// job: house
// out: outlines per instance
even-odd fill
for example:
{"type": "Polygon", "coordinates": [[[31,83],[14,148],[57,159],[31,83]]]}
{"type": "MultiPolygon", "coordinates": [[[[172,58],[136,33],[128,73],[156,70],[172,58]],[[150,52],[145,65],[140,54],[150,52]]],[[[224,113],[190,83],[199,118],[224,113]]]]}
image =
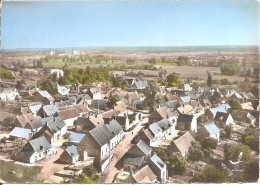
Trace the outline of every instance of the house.
{"type": "Polygon", "coordinates": [[[27,127],[25,126],[31,122],[36,119],[32,113],[27,113],[25,114],[17,115],[15,119],[14,120],[12,125],[15,127],[20,127],[22,128],[27,127]]]}
{"type": "Polygon", "coordinates": [[[95,128],[95,127],[104,123],[104,119],[103,119],[102,115],[97,115],[93,118],[87,117],[79,117],[74,123],[75,127],[75,131],[77,132],[86,133],[91,130],[95,128]]]}
{"type": "Polygon", "coordinates": [[[181,106],[177,108],[178,112],[181,114],[191,114],[195,112],[194,109],[192,105],[181,102],[180,103],[181,106]]]}
{"type": "Polygon", "coordinates": [[[200,128],[200,130],[198,132],[198,140],[202,141],[203,140],[208,137],[210,137],[216,139],[219,143],[220,139],[220,131],[217,126],[213,123],[208,123],[210,124],[207,124],[200,128]]]}
{"type": "Polygon", "coordinates": [[[41,136],[41,137],[28,141],[17,153],[15,157],[18,161],[29,163],[33,163],[46,158],[47,157],[57,153],[57,150],[54,148],[52,146],[48,141],[45,136],[41,136]]]}
{"type": "Polygon", "coordinates": [[[223,128],[228,125],[230,125],[234,123],[234,121],[231,114],[222,112],[217,112],[215,117],[214,120],[215,124],[219,127],[223,128]]]}
{"type": "Polygon", "coordinates": [[[126,153],[124,156],[124,169],[128,170],[129,171],[134,171],[138,169],[147,159],[151,154],[151,150],[150,150],[149,146],[148,146],[141,140],[140,139],[138,143],[133,145],[126,153]]]}
{"type": "Polygon", "coordinates": [[[99,89],[95,87],[91,87],[93,88],[88,88],[87,92],[85,93],[88,94],[93,100],[97,99],[101,99],[101,94],[99,89]]]}
{"type": "Polygon", "coordinates": [[[215,117],[217,112],[223,112],[227,113],[231,107],[230,106],[229,104],[222,104],[217,107],[211,108],[206,110],[204,114],[204,115],[208,117],[208,120],[213,120],[215,117]]]}
{"type": "Polygon", "coordinates": [[[167,181],[168,173],[166,164],[155,154],[150,158],[148,160],[148,164],[149,166],[156,175],[158,179],[161,183],[165,183],[167,181]]]}
{"type": "Polygon", "coordinates": [[[73,94],[75,95],[70,95],[69,94],[68,99],[73,105],[80,104],[87,105],[91,105],[92,100],[90,96],[87,94],[73,94]]]}
{"type": "Polygon", "coordinates": [[[56,95],[55,93],[55,97],[61,97],[65,96],[69,94],[70,88],[69,88],[65,86],[60,86],[57,82],[55,88],[56,95]]]}
{"type": "Polygon", "coordinates": [[[18,127],[15,127],[9,134],[9,140],[20,140],[18,139],[24,140],[22,139],[26,140],[30,140],[31,136],[31,131],[32,130],[18,127]]]}
{"type": "Polygon", "coordinates": [[[61,163],[70,164],[74,164],[81,159],[80,158],[79,152],[77,148],[78,147],[74,145],[70,145],[72,146],[67,147],[60,156],[59,160],[61,163]]]}
{"type": "Polygon", "coordinates": [[[67,127],[71,127],[74,126],[74,121],[78,119],[79,116],[80,118],[80,115],[76,108],[72,108],[68,109],[57,112],[58,116],[62,117],[61,118],[65,123],[67,127]]]}
{"type": "Polygon", "coordinates": [[[49,143],[52,143],[62,138],[63,135],[66,134],[67,130],[67,127],[64,121],[59,117],[53,117],[53,119],[48,121],[39,131],[34,134],[32,138],[34,139],[39,137],[41,136],[45,136],[49,143]]]}
{"type": "Polygon", "coordinates": [[[96,100],[92,100],[91,104],[92,108],[96,109],[100,109],[104,110],[106,108],[109,101],[109,99],[94,99],[96,100]]]}
{"type": "Polygon", "coordinates": [[[45,105],[49,105],[54,102],[54,98],[46,91],[44,91],[36,90],[33,94],[32,100],[35,102],[41,102],[45,105]]]}
{"type": "Polygon", "coordinates": [[[196,115],[183,114],[179,114],[177,121],[177,125],[176,129],[181,130],[185,130],[197,132],[197,120],[195,116],[196,115]]]}
{"type": "Polygon", "coordinates": [[[133,112],[135,113],[129,114],[128,113],[124,116],[115,116],[115,120],[118,121],[118,122],[126,132],[128,130],[137,124],[141,122],[142,118],[142,113],[138,112],[133,112]]]}
{"type": "Polygon", "coordinates": [[[169,121],[174,122],[178,121],[177,120],[176,114],[175,116],[167,107],[160,107],[150,114],[149,121],[150,123],[157,122],[165,118],[169,119],[169,121]]]}
{"type": "Polygon", "coordinates": [[[36,119],[26,124],[25,128],[31,129],[34,133],[38,131],[48,122],[54,119],[53,116],[51,116],[49,117],[36,119]]]}
{"type": "Polygon", "coordinates": [[[129,103],[135,105],[138,103],[136,102],[143,102],[145,98],[144,94],[135,92],[128,92],[126,98],[127,98],[129,103]]]}
{"type": "Polygon", "coordinates": [[[251,113],[245,111],[241,111],[233,110],[231,114],[234,120],[235,121],[239,123],[250,123],[250,125],[255,125],[256,121],[256,118],[250,114],[251,113]]]}
{"type": "Polygon", "coordinates": [[[70,146],[72,144],[77,146],[85,136],[86,134],[74,132],[72,133],[71,133],[68,139],[68,142],[65,143],[69,143],[70,146]]]}
{"type": "Polygon", "coordinates": [[[89,156],[94,157],[99,157],[103,158],[106,157],[110,150],[112,150],[116,145],[120,143],[124,136],[123,129],[119,124],[117,121],[113,120],[110,123],[106,124],[101,124],[96,127],[88,132],[86,135],[78,145],[79,149],[87,152],[89,156]]]}
{"type": "Polygon", "coordinates": [[[182,83],[180,87],[181,89],[185,91],[189,91],[193,89],[192,88],[188,83],[182,83]]]}
{"type": "Polygon", "coordinates": [[[88,114],[89,110],[87,106],[80,104],[82,105],[74,105],[65,107],[59,108],[59,111],[67,110],[70,109],[75,108],[78,112],[80,115],[81,116],[88,114]]]}
{"type": "Polygon", "coordinates": [[[168,120],[166,117],[165,119],[163,119],[158,122],[152,123],[154,124],[149,125],[149,129],[154,137],[152,141],[152,146],[161,141],[165,139],[166,139],[167,136],[170,135],[174,134],[176,125],[168,120]]]}
{"type": "Polygon", "coordinates": [[[156,175],[151,168],[147,165],[146,165],[143,167],[135,173],[134,172],[133,177],[136,183],[146,184],[149,183],[155,183],[157,179],[157,176],[156,175]]]}
{"type": "Polygon", "coordinates": [[[149,84],[147,80],[137,80],[139,81],[134,80],[133,82],[134,83],[129,85],[129,89],[134,90],[140,90],[144,89],[149,86],[149,84]]]}
{"type": "Polygon", "coordinates": [[[35,105],[30,105],[29,108],[31,112],[32,112],[35,117],[37,116],[38,112],[42,106],[42,104],[33,104],[35,105]]]}
{"type": "Polygon", "coordinates": [[[53,105],[57,106],[59,109],[68,107],[69,106],[75,105],[75,104],[68,100],[59,100],[61,101],[54,102],[53,105]]]}
{"type": "Polygon", "coordinates": [[[52,116],[56,115],[56,114],[59,110],[57,106],[53,104],[49,105],[45,105],[41,107],[38,111],[37,115],[43,118],[52,116]]]}
{"type": "Polygon", "coordinates": [[[186,132],[185,134],[181,136],[177,139],[173,141],[171,141],[171,143],[167,148],[167,154],[170,156],[174,154],[172,153],[181,153],[184,158],[187,157],[188,152],[190,145],[191,147],[193,142],[194,144],[195,140],[189,132],[186,132]]]}
{"type": "Polygon", "coordinates": [[[12,115],[13,114],[19,115],[32,113],[31,109],[28,107],[13,107],[11,111],[12,115]]]}
{"type": "Polygon", "coordinates": [[[140,132],[140,135],[139,133],[135,139],[134,137],[134,142],[136,143],[140,140],[142,140],[146,145],[150,147],[151,146],[152,146],[154,142],[154,138],[155,138],[153,134],[150,129],[147,128],[140,132]]]}
{"type": "Polygon", "coordinates": [[[247,93],[243,95],[243,100],[244,98],[243,102],[248,102],[252,100],[255,100],[255,96],[250,92],[247,93]]]}
{"type": "Polygon", "coordinates": [[[5,92],[1,92],[0,94],[0,97],[1,101],[14,101],[17,99],[15,98],[20,98],[20,96],[18,92],[14,91],[9,91],[5,92]]]}

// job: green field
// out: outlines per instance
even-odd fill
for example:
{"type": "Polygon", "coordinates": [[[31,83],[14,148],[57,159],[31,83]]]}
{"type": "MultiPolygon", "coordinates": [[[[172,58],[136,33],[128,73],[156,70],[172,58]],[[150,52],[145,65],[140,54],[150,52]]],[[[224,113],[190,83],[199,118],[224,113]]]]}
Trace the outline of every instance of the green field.
{"type": "Polygon", "coordinates": [[[36,183],[38,176],[41,172],[42,171],[42,167],[30,166],[26,166],[15,164],[14,162],[10,162],[4,161],[1,160],[0,163],[0,178],[8,183],[36,183]],[[14,172],[11,172],[12,171],[14,172]]]}

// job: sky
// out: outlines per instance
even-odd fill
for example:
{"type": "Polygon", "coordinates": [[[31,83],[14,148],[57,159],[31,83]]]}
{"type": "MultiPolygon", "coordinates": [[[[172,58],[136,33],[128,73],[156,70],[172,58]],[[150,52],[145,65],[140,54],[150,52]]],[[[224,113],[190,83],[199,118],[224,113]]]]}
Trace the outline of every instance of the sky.
{"type": "Polygon", "coordinates": [[[101,1],[97,2],[93,1],[33,1],[29,2],[9,1],[4,1],[2,5],[1,45],[2,49],[35,48],[61,48],[111,46],[202,46],[225,45],[259,45],[259,1],[251,0],[201,0],[155,1],[147,1],[101,1]]]}

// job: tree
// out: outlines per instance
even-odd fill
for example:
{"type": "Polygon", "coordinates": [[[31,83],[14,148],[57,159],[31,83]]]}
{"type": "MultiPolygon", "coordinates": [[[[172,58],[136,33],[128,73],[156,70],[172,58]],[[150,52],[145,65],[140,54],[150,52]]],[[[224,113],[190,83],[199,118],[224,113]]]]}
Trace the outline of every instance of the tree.
{"type": "Polygon", "coordinates": [[[242,107],[239,102],[235,100],[231,100],[230,102],[229,100],[229,104],[232,110],[237,110],[242,111],[242,107]]]}
{"type": "Polygon", "coordinates": [[[232,128],[232,127],[228,125],[224,127],[225,135],[225,137],[230,139],[231,138],[232,128]]]}
{"type": "Polygon", "coordinates": [[[245,180],[246,178],[247,182],[257,182],[257,181],[259,178],[259,165],[258,161],[253,161],[255,162],[252,162],[246,165],[243,172],[244,172],[245,180]]]}
{"type": "Polygon", "coordinates": [[[210,88],[212,84],[212,77],[210,73],[208,73],[207,84],[210,88]]]}
{"type": "Polygon", "coordinates": [[[256,129],[249,129],[247,130],[246,130],[245,134],[243,134],[242,138],[242,142],[243,144],[248,146],[253,150],[257,152],[259,152],[259,131],[256,129]]]}
{"type": "Polygon", "coordinates": [[[43,80],[40,84],[40,88],[41,90],[45,90],[49,92],[50,94],[54,94],[55,92],[55,85],[50,79],[47,79],[43,80]]]}
{"type": "Polygon", "coordinates": [[[199,161],[203,159],[204,155],[203,151],[201,147],[200,143],[193,143],[193,145],[189,148],[188,153],[188,159],[192,161],[199,161]]]}
{"type": "Polygon", "coordinates": [[[99,174],[101,171],[101,167],[102,167],[100,159],[101,158],[95,157],[93,163],[94,168],[98,171],[99,174]]]}
{"type": "Polygon", "coordinates": [[[167,155],[165,151],[155,150],[154,152],[162,161],[166,163],[167,161],[167,155]]]}
{"type": "Polygon", "coordinates": [[[238,155],[239,157],[240,152],[243,152],[243,159],[245,164],[248,164],[250,161],[251,156],[251,152],[248,147],[248,146],[242,144],[238,145],[234,144],[225,144],[224,147],[224,154],[225,160],[229,160],[236,161],[238,160],[238,155]]]}
{"type": "Polygon", "coordinates": [[[226,180],[228,176],[227,172],[223,170],[221,170],[212,165],[204,168],[202,174],[195,174],[192,180],[192,182],[196,182],[211,183],[221,183],[226,182],[226,180]]]}
{"type": "Polygon", "coordinates": [[[95,168],[91,165],[86,167],[83,169],[83,172],[89,177],[90,177],[97,174],[97,172],[96,168],[95,168]]]}
{"type": "Polygon", "coordinates": [[[177,153],[173,155],[172,155],[169,160],[170,163],[174,172],[179,173],[184,173],[186,170],[186,162],[182,155],[180,154],[182,153],[177,153]]]}
{"type": "Polygon", "coordinates": [[[150,110],[150,112],[153,112],[156,108],[158,104],[157,99],[157,92],[159,89],[159,88],[156,82],[154,81],[149,81],[149,86],[144,89],[143,93],[145,96],[146,97],[144,101],[144,106],[150,110]]]}
{"type": "Polygon", "coordinates": [[[217,145],[218,145],[218,141],[216,139],[212,138],[208,137],[210,138],[205,138],[201,143],[202,150],[203,149],[216,149],[217,145]]]}
{"type": "Polygon", "coordinates": [[[16,88],[18,89],[22,89],[23,87],[23,85],[21,81],[19,79],[16,84],[16,88]]]}

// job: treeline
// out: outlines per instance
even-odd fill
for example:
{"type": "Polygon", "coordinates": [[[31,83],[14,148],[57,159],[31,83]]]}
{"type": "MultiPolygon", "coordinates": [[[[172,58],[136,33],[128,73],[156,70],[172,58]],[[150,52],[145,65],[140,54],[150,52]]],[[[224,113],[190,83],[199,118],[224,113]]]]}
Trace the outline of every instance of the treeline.
{"type": "Polygon", "coordinates": [[[238,69],[227,67],[222,67],[220,68],[221,74],[222,75],[228,75],[230,76],[235,75],[240,75],[240,73],[238,69]]]}
{"type": "Polygon", "coordinates": [[[66,67],[63,68],[64,74],[64,75],[58,78],[56,73],[51,74],[44,79],[37,82],[37,86],[42,90],[47,90],[50,94],[54,94],[55,92],[55,84],[57,83],[61,85],[68,85],[72,83],[91,84],[89,83],[96,82],[109,82],[110,80],[110,76],[112,72],[112,70],[107,68],[99,69],[91,69],[87,68],[86,70],[82,69],[67,69],[66,67]]]}
{"type": "Polygon", "coordinates": [[[158,80],[158,83],[161,85],[168,87],[179,87],[181,85],[181,81],[178,76],[174,74],[169,74],[171,75],[168,75],[164,81],[162,80],[158,80]]]}

